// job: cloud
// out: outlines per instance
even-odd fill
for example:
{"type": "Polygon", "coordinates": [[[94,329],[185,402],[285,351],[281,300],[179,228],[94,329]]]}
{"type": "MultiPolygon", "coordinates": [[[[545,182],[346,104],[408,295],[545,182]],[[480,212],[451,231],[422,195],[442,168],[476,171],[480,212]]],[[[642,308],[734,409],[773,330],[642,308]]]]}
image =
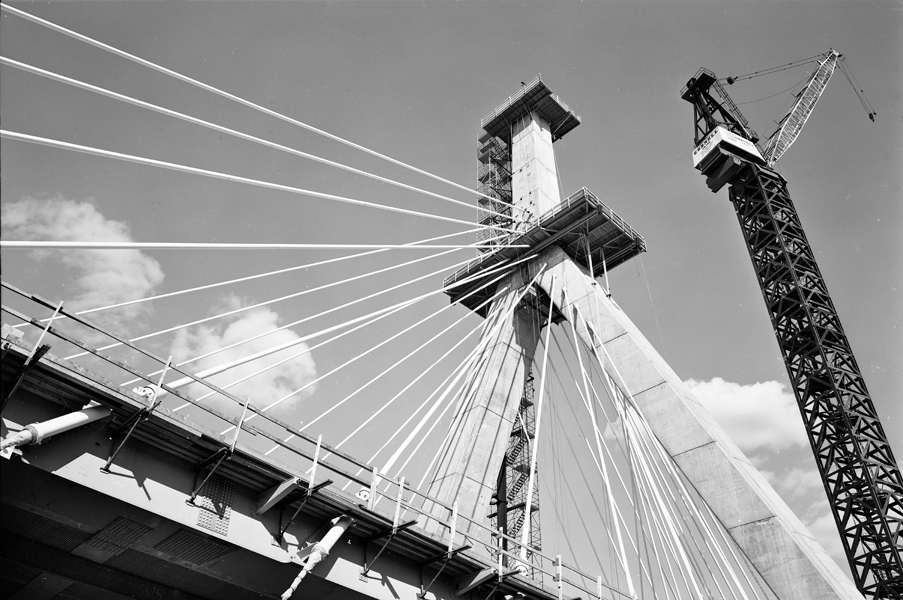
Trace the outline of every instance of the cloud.
{"type": "Polygon", "coordinates": [[[788,470],[783,470],[778,473],[769,471],[761,471],[766,478],[785,500],[790,501],[798,500],[805,503],[811,502],[815,498],[819,498],[825,495],[823,483],[817,470],[814,465],[809,470],[796,467],[788,470]]]}
{"type": "MultiPolygon", "coordinates": [[[[164,274],[157,261],[138,250],[43,250],[32,253],[36,260],[57,259],[74,277],[75,296],[63,298],[66,308],[74,311],[110,305],[149,296],[163,282],[164,274]]],[[[27,197],[17,202],[3,204],[0,208],[3,236],[8,239],[50,241],[133,241],[128,224],[105,218],[91,202],[75,201],[58,196],[50,199],[38,199],[27,197]]],[[[139,304],[108,312],[96,313],[91,319],[107,326],[116,327],[127,324],[133,327],[135,320],[146,315],[150,309],[148,304],[139,304]]]]}
{"type": "MultiPolygon", "coordinates": [[[[278,327],[279,315],[269,308],[258,308],[217,321],[211,326],[204,325],[178,331],[171,348],[174,363],[216,350],[278,327]]],[[[262,408],[307,385],[317,377],[316,364],[310,353],[304,354],[227,389],[231,394],[242,399],[251,398],[252,406],[262,408]]],[[[264,350],[301,339],[295,332],[285,329],[224,351],[186,366],[191,372],[197,372],[255,354],[264,350]]],[[[289,348],[249,362],[208,378],[213,383],[222,387],[294,355],[308,350],[308,344],[300,343],[289,348]]],[[[315,391],[317,385],[312,385],[300,393],[272,409],[279,418],[286,418],[301,402],[315,391]]],[[[226,299],[222,305],[215,308],[214,313],[232,310],[241,306],[243,301],[233,296],[226,299]]],[[[197,384],[188,387],[188,395],[196,398],[208,393],[209,389],[197,384]]],[[[220,407],[235,407],[234,403],[213,395],[207,402],[218,402],[220,407]]]]}
{"type": "Polygon", "coordinates": [[[784,388],[784,384],[774,381],[762,382],[746,385],[730,382],[717,377],[707,382],[690,379],[685,382],[694,394],[746,455],[758,451],[778,451],[809,446],[795,397],[784,388]]]}
{"type": "Polygon", "coordinates": [[[839,566],[844,569],[848,568],[848,563],[837,526],[832,515],[825,505],[824,509],[820,504],[803,517],[804,524],[813,536],[839,566]]]}

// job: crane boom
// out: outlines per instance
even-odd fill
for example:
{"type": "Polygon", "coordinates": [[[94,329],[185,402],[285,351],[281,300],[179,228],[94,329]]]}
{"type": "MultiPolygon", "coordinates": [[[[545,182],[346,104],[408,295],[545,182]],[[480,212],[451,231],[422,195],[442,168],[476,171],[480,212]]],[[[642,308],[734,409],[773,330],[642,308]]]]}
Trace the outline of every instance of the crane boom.
{"type": "Polygon", "coordinates": [[[727,185],[779,345],[815,459],[857,588],[867,599],[903,599],[903,478],[807,239],[783,177],[772,169],[739,127],[730,125],[738,119],[711,97],[709,89],[716,80],[711,72],[702,68],[681,92],[681,97],[695,106],[693,165],[707,177],[707,184],[713,192],[727,185]]]}
{"type": "Polygon", "coordinates": [[[835,69],[840,54],[831,49],[828,54],[810,78],[794,106],[783,120],[780,129],[770,139],[763,153],[768,166],[772,166],[796,140],[822,94],[835,69]]]}

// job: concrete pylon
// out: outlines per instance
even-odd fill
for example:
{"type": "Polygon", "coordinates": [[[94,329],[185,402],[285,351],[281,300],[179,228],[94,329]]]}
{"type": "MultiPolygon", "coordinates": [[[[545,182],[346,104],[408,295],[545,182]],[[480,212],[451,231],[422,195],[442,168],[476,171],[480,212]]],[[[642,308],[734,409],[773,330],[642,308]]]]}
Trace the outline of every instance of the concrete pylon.
{"type": "MultiPolygon", "coordinates": [[[[525,283],[518,272],[510,274],[503,285],[507,287],[506,293],[494,302],[493,311],[498,310],[496,319],[487,325],[496,332],[487,342],[481,361],[476,367],[468,393],[461,400],[461,405],[453,423],[448,445],[441,456],[437,474],[431,483],[428,494],[446,504],[458,503],[458,514],[481,523],[488,522],[490,499],[494,493],[498,474],[513,426],[540,334],[538,315],[528,306],[515,306],[525,283]]],[[[477,529],[465,521],[457,527],[463,533],[473,533],[477,529]]]]}
{"type": "MultiPolygon", "coordinates": [[[[541,318],[528,302],[515,306],[529,280],[524,280],[520,271],[514,271],[498,286],[506,292],[493,302],[490,314],[502,314],[499,325],[489,341],[472,380],[475,384],[463,398],[449,438],[428,491],[429,495],[449,505],[457,500],[458,514],[478,522],[487,522],[499,470],[509,440],[541,330],[541,318]]],[[[521,210],[516,214],[542,215],[561,202],[549,120],[538,109],[524,111],[510,126],[513,205],[521,210]]],[[[468,534],[474,527],[464,523],[461,531],[468,534]]]]}
{"type": "Polygon", "coordinates": [[[586,345],[603,357],[602,346],[615,363],[604,361],[605,368],[622,393],[631,395],[654,434],[779,598],[786,599],[863,599],[862,595],[750,462],[706,411],[692,393],[616,303],[606,295],[585,269],[556,247],[548,250],[537,260],[548,265],[537,281],[537,286],[551,295],[554,275],[556,288],[567,292],[567,306],[563,292],[553,299],[566,319],[574,319],[574,307],[578,307],[581,316],[592,323],[592,332],[581,322],[575,322],[577,332],[586,345]]]}

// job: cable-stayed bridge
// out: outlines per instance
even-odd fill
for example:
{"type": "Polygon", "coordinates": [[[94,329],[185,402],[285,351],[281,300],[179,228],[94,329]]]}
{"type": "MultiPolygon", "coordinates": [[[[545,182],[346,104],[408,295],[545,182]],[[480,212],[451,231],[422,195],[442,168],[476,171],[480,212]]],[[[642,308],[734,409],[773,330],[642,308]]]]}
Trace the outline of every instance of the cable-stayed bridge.
{"type": "MultiPolygon", "coordinates": [[[[89,262],[106,251],[134,258],[143,250],[308,250],[318,255],[302,264],[211,282],[207,278],[177,291],[73,309],[4,282],[3,438],[10,441],[4,468],[5,586],[21,598],[173,597],[422,598],[717,598],[858,597],[853,587],[617,304],[608,287],[608,272],[645,250],[645,240],[589,189],[563,195],[552,145],[580,123],[575,113],[536,77],[481,121],[476,221],[416,207],[386,204],[19,131],[2,131],[8,140],[215,180],[447,225],[455,232],[420,236],[415,229],[391,243],[363,243],[330,231],[330,242],[266,243],[52,239],[21,240],[20,246],[89,262]],[[234,296],[179,323],[137,334],[146,304],[288,275],[290,291],[258,303],[234,296]],[[296,319],[277,318],[272,306],[295,309],[296,319]]],[[[5,66],[214,131],[451,204],[459,201],[6,57],[5,66]]],[[[257,111],[408,169],[415,168],[105,44],[4,6],[5,11],[257,111]]]]}

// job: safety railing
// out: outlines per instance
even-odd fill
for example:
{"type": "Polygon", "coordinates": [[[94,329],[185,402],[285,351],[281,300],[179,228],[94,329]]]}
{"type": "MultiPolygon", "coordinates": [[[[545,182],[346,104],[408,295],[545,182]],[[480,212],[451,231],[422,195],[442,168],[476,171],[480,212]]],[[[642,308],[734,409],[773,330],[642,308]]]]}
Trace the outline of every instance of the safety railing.
{"type": "Polygon", "coordinates": [[[506,101],[504,102],[494,110],[481,119],[481,127],[484,128],[491,121],[522,98],[526,92],[530,90],[536,85],[540,83],[541,79],[540,75],[537,75],[523,86],[514,94],[508,97],[506,101]]]}

